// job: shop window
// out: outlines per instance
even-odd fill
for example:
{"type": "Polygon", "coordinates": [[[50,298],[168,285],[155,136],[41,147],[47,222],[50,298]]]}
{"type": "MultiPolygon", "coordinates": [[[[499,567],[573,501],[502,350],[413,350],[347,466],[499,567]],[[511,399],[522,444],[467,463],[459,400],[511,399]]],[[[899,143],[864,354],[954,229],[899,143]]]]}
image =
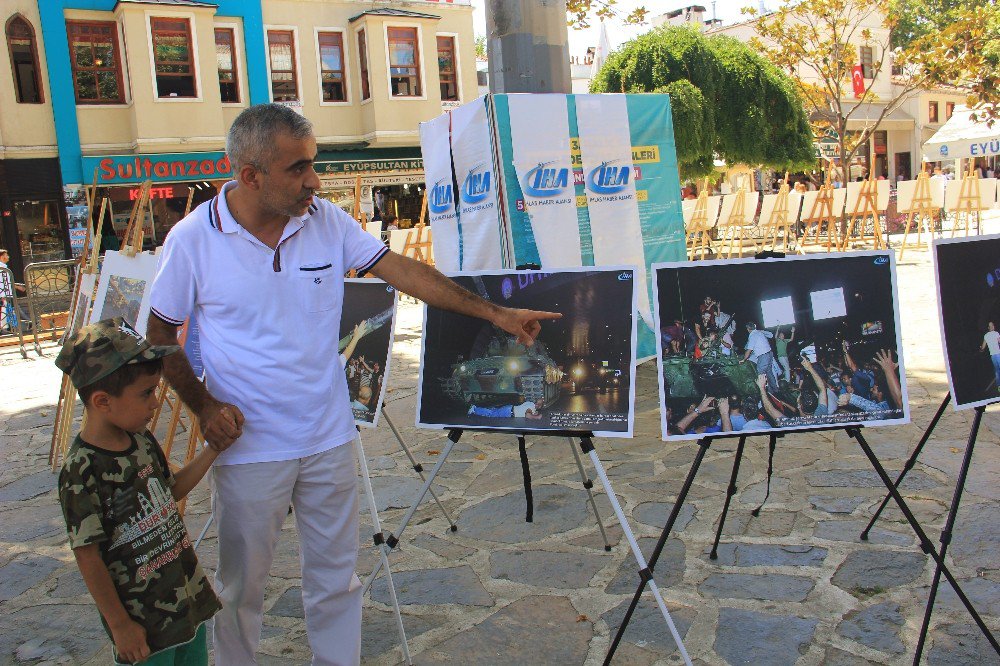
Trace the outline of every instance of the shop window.
{"type": "Polygon", "coordinates": [[[83,21],[66,21],[76,100],[77,104],[120,104],[125,102],[124,89],[116,23],[112,21],[91,22],[83,21]]]}
{"type": "Polygon", "coordinates": [[[36,262],[65,259],[65,253],[63,240],[64,234],[58,212],[58,205],[54,202],[20,201],[14,203],[14,213],[17,224],[18,239],[22,258],[24,265],[36,262]]]}
{"type": "Polygon", "coordinates": [[[954,112],[956,104],[953,102],[946,102],[945,107],[945,121],[950,120],[954,112]]]}
{"type": "Polygon", "coordinates": [[[239,85],[236,60],[235,39],[235,31],[231,28],[215,28],[215,42],[221,102],[226,103],[240,103],[239,85]]]}
{"type": "Polygon", "coordinates": [[[939,122],[938,103],[937,101],[930,101],[928,105],[928,122],[933,123],[939,122]]]}
{"type": "Polygon", "coordinates": [[[17,103],[39,103],[43,102],[42,86],[40,76],[34,30],[28,21],[16,13],[7,21],[6,34],[17,103]]]}
{"type": "Polygon", "coordinates": [[[157,92],[159,98],[197,97],[197,91],[190,25],[190,21],[185,18],[176,18],[152,17],[150,23],[157,92]]]}
{"type": "Polygon", "coordinates": [[[419,73],[419,60],[416,28],[388,28],[390,79],[392,97],[417,97],[421,95],[421,83],[419,73]]]}
{"type": "Polygon", "coordinates": [[[874,79],[874,67],[873,48],[869,46],[860,46],[860,63],[862,67],[863,78],[868,79],[874,79]]]}
{"type": "Polygon", "coordinates": [[[271,88],[273,101],[295,101],[299,99],[296,68],[294,34],[292,31],[278,30],[267,30],[269,60],[271,71],[271,88]]]}
{"type": "Polygon", "coordinates": [[[368,60],[366,38],[366,31],[362,30],[357,33],[359,58],[359,66],[361,86],[362,100],[366,100],[370,98],[370,88],[368,66],[368,60]]]}
{"type": "Polygon", "coordinates": [[[438,61],[441,96],[442,101],[458,101],[457,72],[455,53],[455,38],[451,36],[437,36],[437,45],[438,61]]]}
{"type": "Polygon", "coordinates": [[[322,32],[318,34],[321,72],[322,98],[324,102],[341,102],[346,101],[346,92],[344,70],[343,45],[343,35],[338,32],[322,32]]]}

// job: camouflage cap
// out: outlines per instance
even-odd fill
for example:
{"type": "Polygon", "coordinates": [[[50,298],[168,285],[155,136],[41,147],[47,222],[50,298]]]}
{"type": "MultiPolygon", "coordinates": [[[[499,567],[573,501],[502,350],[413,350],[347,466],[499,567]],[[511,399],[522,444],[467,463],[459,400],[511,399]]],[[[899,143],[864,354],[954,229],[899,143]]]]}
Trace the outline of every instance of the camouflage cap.
{"type": "Polygon", "coordinates": [[[72,340],[66,342],[54,363],[68,375],[77,389],[98,381],[125,365],[155,360],[181,350],[179,345],[152,346],[124,318],[116,317],[82,327],[72,340]]]}

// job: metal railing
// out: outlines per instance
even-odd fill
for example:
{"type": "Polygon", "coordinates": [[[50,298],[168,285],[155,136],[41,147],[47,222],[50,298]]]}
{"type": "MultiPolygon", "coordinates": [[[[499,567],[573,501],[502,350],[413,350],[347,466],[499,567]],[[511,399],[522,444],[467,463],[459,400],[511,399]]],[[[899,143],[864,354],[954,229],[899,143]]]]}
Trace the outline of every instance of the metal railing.
{"type": "Polygon", "coordinates": [[[64,260],[32,263],[25,267],[25,282],[27,289],[27,297],[36,353],[42,355],[40,344],[42,334],[49,333],[52,340],[56,340],[56,334],[64,330],[69,322],[71,302],[76,280],[77,260],[64,260]]]}
{"type": "Polygon", "coordinates": [[[24,342],[24,329],[30,325],[25,318],[25,313],[18,297],[18,289],[15,283],[13,274],[7,267],[0,267],[0,338],[16,336],[22,357],[27,358],[24,342]]]}

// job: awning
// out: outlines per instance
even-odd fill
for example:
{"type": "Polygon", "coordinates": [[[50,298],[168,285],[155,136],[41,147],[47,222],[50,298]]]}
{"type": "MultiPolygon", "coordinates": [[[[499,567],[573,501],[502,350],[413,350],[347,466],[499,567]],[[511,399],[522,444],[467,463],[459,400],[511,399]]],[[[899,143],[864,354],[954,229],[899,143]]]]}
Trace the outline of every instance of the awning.
{"type": "MultiPolygon", "coordinates": [[[[847,124],[847,130],[859,130],[874,124],[885,110],[886,104],[866,103],[858,106],[850,115],[847,124]]],[[[914,119],[898,107],[885,115],[878,128],[882,130],[906,130],[914,128],[915,124],[914,119]]]]}
{"type": "Polygon", "coordinates": [[[991,129],[984,121],[976,122],[971,119],[972,110],[964,106],[956,106],[952,116],[923,146],[923,155],[926,160],[931,161],[949,160],[1000,155],[1000,123],[995,123],[991,129]]]}

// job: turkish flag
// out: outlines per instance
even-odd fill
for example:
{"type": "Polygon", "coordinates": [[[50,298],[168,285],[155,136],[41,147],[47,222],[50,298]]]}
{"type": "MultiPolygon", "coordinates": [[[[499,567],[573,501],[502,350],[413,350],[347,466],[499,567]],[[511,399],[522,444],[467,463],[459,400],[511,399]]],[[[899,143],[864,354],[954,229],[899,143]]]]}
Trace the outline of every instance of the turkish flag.
{"type": "Polygon", "coordinates": [[[862,65],[854,65],[853,72],[853,90],[856,98],[861,98],[865,92],[865,85],[862,65]]]}

